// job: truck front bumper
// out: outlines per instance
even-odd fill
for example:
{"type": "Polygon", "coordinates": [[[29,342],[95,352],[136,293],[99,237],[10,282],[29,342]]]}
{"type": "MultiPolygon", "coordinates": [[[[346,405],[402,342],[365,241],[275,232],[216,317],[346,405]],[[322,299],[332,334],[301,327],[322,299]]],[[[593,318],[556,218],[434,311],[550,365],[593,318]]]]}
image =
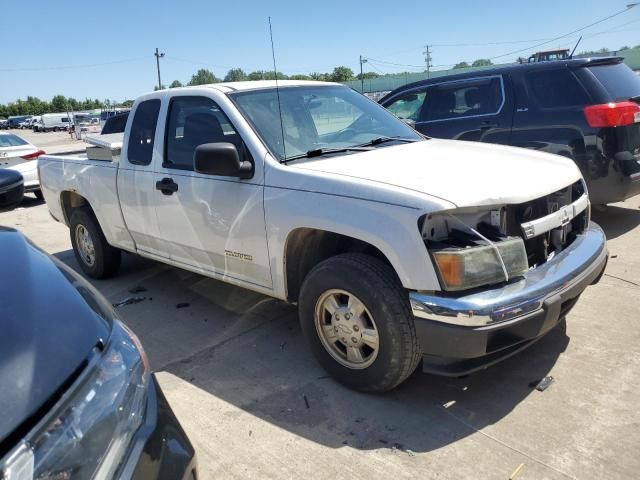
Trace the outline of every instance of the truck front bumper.
{"type": "Polygon", "coordinates": [[[602,275],[608,259],[605,234],[597,224],[591,222],[585,232],[577,237],[571,244],[547,263],[530,271],[520,280],[501,287],[461,296],[411,292],[410,301],[415,320],[416,330],[423,354],[423,371],[450,376],[460,376],[481,369],[506,358],[527,347],[540,338],[560,322],[575,304],[580,294],[591,284],[597,283],[602,275]]]}

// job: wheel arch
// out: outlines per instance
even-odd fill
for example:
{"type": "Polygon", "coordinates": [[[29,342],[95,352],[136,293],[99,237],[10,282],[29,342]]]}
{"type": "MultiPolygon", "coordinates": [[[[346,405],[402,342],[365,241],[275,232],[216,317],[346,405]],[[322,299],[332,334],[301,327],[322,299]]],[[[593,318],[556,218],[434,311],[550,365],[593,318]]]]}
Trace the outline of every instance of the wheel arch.
{"type": "Polygon", "coordinates": [[[302,227],[293,230],[287,235],[284,251],[284,261],[283,270],[285,274],[285,291],[287,300],[291,302],[297,302],[302,283],[307,274],[319,263],[331,257],[345,253],[364,253],[380,260],[391,267],[400,282],[399,276],[393,264],[381,249],[368,242],[345,234],[316,228],[302,227]]]}

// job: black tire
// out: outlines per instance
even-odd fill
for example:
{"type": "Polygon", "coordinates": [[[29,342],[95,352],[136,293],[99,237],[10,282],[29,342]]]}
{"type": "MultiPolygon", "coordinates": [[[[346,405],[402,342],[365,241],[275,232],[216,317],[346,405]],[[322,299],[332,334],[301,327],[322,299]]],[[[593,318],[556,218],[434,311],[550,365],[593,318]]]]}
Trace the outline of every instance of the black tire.
{"type": "Polygon", "coordinates": [[[92,211],[87,208],[79,208],[74,211],[70,220],[70,233],[71,241],[76,259],[86,275],[92,278],[99,279],[106,278],[114,275],[119,270],[121,259],[121,251],[109,245],[92,211]],[[88,233],[93,244],[94,252],[94,260],[92,264],[83,256],[78,245],[76,231],[77,233],[78,226],[82,226],[88,233]]]}
{"type": "Polygon", "coordinates": [[[33,191],[33,193],[37,200],[42,201],[44,201],[44,197],[42,191],[43,190],[38,189],[38,190],[33,191]]]}
{"type": "Polygon", "coordinates": [[[347,386],[361,391],[380,392],[391,390],[412,374],[421,359],[421,355],[407,293],[390,267],[374,257],[357,253],[350,253],[336,256],[326,260],[314,267],[304,280],[299,298],[299,316],[302,330],[314,354],[325,369],[336,379],[347,386]],[[379,349],[374,361],[367,368],[357,369],[350,368],[338,362],[324,346],[316,328],[315,318],[316,304],[327,291],[336,289],[352,293],[363,303],[374,319],[379,338],[379,349]]]}

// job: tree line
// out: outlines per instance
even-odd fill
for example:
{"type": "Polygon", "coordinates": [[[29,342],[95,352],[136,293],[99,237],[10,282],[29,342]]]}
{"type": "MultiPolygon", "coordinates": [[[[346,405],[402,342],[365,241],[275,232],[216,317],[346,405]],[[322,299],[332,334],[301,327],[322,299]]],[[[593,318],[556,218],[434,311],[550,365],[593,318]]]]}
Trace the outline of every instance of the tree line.
{"type": "Polygon", "coordinates": [[[62,95],[56,95],[49,101],[43,100],[37,97],[29,96],[24,100],[20,99],[6,104],[0,104],[0,118],[5,118],[10,116],[29,115],[40,115],[46,113],[50,113],[67,112],[107,108],[111,106],[129,106],[134,102],[131,100],[119,103],[109,100],[90,99],[80,100],[62,95]]]}

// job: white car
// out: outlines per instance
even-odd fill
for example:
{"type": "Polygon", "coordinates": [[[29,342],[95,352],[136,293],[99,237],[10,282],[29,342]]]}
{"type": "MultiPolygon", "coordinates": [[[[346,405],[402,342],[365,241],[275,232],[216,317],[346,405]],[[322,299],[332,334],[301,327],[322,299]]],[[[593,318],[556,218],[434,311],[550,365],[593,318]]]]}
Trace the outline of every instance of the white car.
{"type": "Polygon", "coordinates": [[[37,169],[38,163],[38,157],[46,153],[13,133],[4,132],[0,132],[0,168],[6,168],[15,170],[21,173],[24,179],[24,186],[25,192],[32,192],[39,200],[43,199],[40,187],[37,169]]]}
{"type": "Polygon", "coordinates": [[[529,150],[473,142],[427,139],[380,106],[347,87],[333,83],[288,81],[257,81],[171,89],[150,93],[136,100],[124,132],[95,139],[85,158],[44,155],[39,161],[42,190],[52,216],[70,227],[71,244],[85,274],[99,279],[116,273],[124,250],[298,304],[301,328],[320,363],[338,380],[354,388],[370,391],[387,391],[406,379],[422,360],[422,370],[456,377],[488,366],[532,344],[562,320],[588,285],[599,280],[608,258],[604,232],[590,220],[588,196],[579,169],[571,159],[529,150]]]}

